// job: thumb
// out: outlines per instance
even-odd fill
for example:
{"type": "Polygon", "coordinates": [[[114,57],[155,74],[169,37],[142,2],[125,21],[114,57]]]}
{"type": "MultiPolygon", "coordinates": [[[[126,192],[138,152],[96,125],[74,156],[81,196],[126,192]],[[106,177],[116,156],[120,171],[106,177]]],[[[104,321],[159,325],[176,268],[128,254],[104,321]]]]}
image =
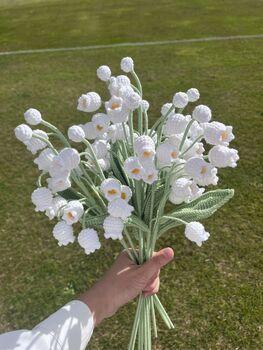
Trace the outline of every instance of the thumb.
{"type": "Polygon", "coordinates": [[[173,249],[168,247],[161,250],[155,253],[154,253],[153,257],[149,260],[143,265],[142,264],[141,270],[144,276],[150,277],[157,273],[161,268],[167,264],[173,259],[174,255],[173,249]]]}

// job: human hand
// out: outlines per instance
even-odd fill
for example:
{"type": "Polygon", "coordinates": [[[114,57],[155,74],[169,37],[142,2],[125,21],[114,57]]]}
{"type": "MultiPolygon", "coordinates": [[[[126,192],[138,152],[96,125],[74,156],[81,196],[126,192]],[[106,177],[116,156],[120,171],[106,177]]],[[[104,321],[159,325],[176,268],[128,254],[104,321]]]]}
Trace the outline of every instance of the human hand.
{"type": "Polygon", "coordinates": [[[90,289],[79,297],[79,300],[87,304],[93,314],[94,322],[95,326],[99,324],[103,319],[112,316],[119,308],[133,299],[142,292],[145,297],[158,293],[160,281],[159,279],[160,269],[173,259],[174,253],[171,248],[165,248],[157,252],[155,252],[152,258],[142,265],[138,265],[130,259],[126,252],[122,252],[118,257],[112,266],[102,278],[90,289]]]}

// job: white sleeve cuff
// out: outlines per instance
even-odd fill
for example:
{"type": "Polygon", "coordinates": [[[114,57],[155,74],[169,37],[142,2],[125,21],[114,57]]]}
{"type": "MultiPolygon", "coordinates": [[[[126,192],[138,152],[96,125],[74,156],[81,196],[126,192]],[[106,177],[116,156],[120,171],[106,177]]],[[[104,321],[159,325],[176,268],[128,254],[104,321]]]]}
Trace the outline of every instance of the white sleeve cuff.
{"type": "Polygon", "coordinates": [[[93,332],[94,327],[93,316],[88,306],[84,303],[77,300],[75,300],[70,302],[36,326],[32,331],[38,331],[49,334],[53,336],[53,345],[51,349],[58,350],[68,350],[77,349],[84,350],[88,343],[93,332]]]}

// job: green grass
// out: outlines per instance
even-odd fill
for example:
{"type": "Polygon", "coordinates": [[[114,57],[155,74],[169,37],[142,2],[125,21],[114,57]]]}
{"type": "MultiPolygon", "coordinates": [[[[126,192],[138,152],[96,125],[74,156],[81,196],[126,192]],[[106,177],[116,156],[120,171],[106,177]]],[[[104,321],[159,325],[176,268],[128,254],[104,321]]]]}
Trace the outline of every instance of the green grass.
{"type": "MultiPolygon", "coordinates": [[[[52,236],[52,224],[42,214],[36,214],[30,201],[30,195],[35,186],[37,171],[32,162],[32,157],[13,136],[13,128],[23,120],[23,111],[30,106],[40,109],[44,117],[64,130],[73,123],[85,122],[87,116],[76,111],[76,99],[83,92],[90,90],[105,91],[103,83],[97,80],[95,70],[101,64],[109,64],[117,75],[120,58],[130,54],[135,60],[137,70],[143,83],[145,96],[151,103],[150,115],[156,119],[161,105],[170,99],[175,91],[197,86],[201,93],[201,102],[212,107],[214,119],[233,125],[236,138],[232,145],[239,150],[241,159],[236,169],[227,169],[220,172],[220,188],[233,187],[236,192],[234,199],[212,218],[203,221],[211,236],[201,249],[184,239],[182,229],[173,230],[159,241],[159,247],[172,246],[175,251],[175,260],[162,272],[160,297],[176,325],[175,331],[168,331],[159,319],[159,337],[154,349],[211,350],[220,349],[257,350],[263,347],[262,282],[263,278],[262,197],[262,154],[263,140],[262,83],[263,75],[261,58],[263,54],[262,40],[242,40],[231,42],[215,42],[126,49],[122,48],[89,51],[0,57],[1,84],[0,89],[1,102],[0,107],[0,188],[1,192],[0,211],[1,218],[0,235],[0,331],[22,328],[30,328],[96,281],[114,260],[120,249],[119,244],[103,240],[103,249],[88,258],[76,244],[60,249],[52,236]]],[[[0,9],[0,51],[28,48],[72,46],[102,43],[240,34],[255,34],[263,31],[259,18],[262,1],[232,1],[216,2],[203,0],[184,2],[164,1],[155,6],[150,6],[150,2],[76,1],[29,2],[13,7],[6,1],[0,9]]],[[[135,308],[134,302],[125,307],[95,330],[89,349],[125,349],[131,329],[135,308]]]]}

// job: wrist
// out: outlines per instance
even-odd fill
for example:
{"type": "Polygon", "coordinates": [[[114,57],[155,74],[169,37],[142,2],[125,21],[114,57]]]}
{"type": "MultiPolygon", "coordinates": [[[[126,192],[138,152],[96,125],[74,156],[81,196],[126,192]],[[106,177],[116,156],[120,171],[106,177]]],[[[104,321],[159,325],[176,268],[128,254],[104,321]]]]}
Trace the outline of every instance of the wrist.
{"type": "Polygon", "coordinates": [[[89,308],[93,316],[94,326],[95,327],[101,323],[104,319],[109,317],[113,315],[118,309],[114,306],[114,301],[110,297],[112,294],[109,289],[109,286],[104,285],[103,281],[100,281],[79,297],[79,300],[85,303],[89,308]]]}

